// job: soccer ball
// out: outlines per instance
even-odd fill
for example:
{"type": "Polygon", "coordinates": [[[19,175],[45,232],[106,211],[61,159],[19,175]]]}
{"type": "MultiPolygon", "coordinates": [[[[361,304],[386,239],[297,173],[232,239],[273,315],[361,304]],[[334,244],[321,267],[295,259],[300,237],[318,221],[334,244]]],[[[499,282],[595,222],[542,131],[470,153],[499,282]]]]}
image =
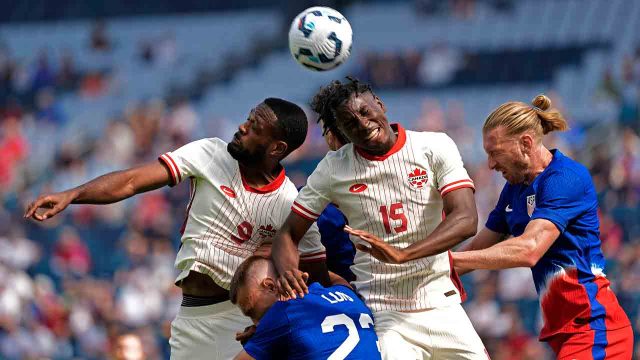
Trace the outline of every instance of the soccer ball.
{"type": "Polygon", "coordinates": [[[311,7],[300,13],[292,22],[289,33],[289,45],[291,53],[297,62],[309,69],[317,71],[324,71],[332,69],[343,63],[350,55],[352,43],[352,29],[346,18],[340,12],[328,7],[311,7]]]}

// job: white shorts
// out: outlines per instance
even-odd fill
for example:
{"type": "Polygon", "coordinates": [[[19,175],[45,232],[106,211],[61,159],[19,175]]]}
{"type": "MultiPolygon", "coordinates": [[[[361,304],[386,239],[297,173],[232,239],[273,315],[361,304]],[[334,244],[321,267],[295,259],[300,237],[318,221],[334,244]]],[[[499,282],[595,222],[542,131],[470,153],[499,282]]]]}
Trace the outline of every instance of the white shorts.
{"type": "Polygon", "coordinates": [[[236,333],[242,331],[253,323],[251,319],[243,315],[241,311],[228,301],[211,305],[195,307],[187,307],[181,306],[179,311],[171,326],[171,337],[169,341],[171,348],[171,359],[180,360],[184,359],[195,360],[205,359],[210,360],[222,360],[233,359],[242,349],[241,343],[235,340],[236,333]]]}
{"type": "Polygon", "coordinates": [[[432,309],[420,312],[410,312],[382,311],[374,313],[375,329],[379,339],[383,360],[444,359],[477,359],[487,360],[489,357],[482,342],[461,305],[456,304],[451,306],[432,309]]]}

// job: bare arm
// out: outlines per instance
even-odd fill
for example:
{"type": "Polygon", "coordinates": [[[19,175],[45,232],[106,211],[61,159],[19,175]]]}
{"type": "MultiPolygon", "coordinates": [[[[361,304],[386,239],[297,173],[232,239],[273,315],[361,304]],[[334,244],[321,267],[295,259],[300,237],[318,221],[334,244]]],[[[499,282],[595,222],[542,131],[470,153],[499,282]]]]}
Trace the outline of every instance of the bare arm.
{"type": "Polygon", "coordinates": [[[303,296],[308,291],[305,282],[306,279],[298,269],[299,265],[298,243],[314,222],[304,218],[292,212],[291,212],[273,240],[272,251],[271,255],[275,265],[276,269],[280,275],[278,282],[281,291],[294,298],[298,295],[303,296]]]}
{"type": "Polygon", "coordinates": [[[37,220],[42,221],[53,216],[62,211],[70,204],[108,204],[120,201],[136,194],[156,189],[171,183],[171,176],[169,170],[160,161],[154,162],[124,170],[106,174],[70,190],[52,194],[42,195],[28,206],[24,216],[26,218],[32,217],[37,220]],[[42,215],[37,213],[38,208],[48,208],[42,215]]]}
{"type": "MultiPolygon", "coordinates": [[[[476,250],[480,250],[488,248],[494,245],[508,237],[504,234],[498,233],[491,230],[485,227],[471,240],[463,245],[457,250],[458,252],[476,250]]],[[[454,263],[456,270],[459,275],[463,275],[469,272],[473,271],[473,269],[465,268],[458,267],[456,263],[454,263]]]]}
{"type": "Polygon", "coordinates": [[[339,275],[330,271],[327,273],[329,274],[330,284],[331,286],[338,285],[342,285],[350,288],[353,289],[350,283],[342,277],[339,275]]]}
{"type": "Polygon", "coordinates": [[[521,236],[515,237],[498,243],[486,249],[458,252],[452,254],[455,266],[464,269],[501,269],[517,267],[533,267],[546,252],[560,234],[558,228],[550,221],[543,219],[535,219],[530,222],[521,236]]]}
{"type": "Polygon", "coordinates": [[[299,265],[299,271],[305,272],[309,274],[309,283],[318,282],[325,287],[332,285],[331,280],[330,274],[327,267],[326,263],[323,259],[323,261],[306,262],[302,261],[299,265]]]}
{"type": "Polygon", "coordinates": [[[370,253],[379,260],[389,263],[401,263],[441,253],[450,249],[465,239],[474,235],[477,229],[477,213],[472,190],[467,187],[449,192],[444,198],[444,210],[447,217],[426,238],[402,249],[392,246],[376,236],[365,231],[353,229],[345,225],[345,231],[367,242],[371,247],[360,244],[356,245],[359,250],[370,253]]]}
{"type": "Polygon", "coordinates": [[[243,349],[239,354],[235,356],[234,360],[254,360],[254,358],[245,351],[243,349]]]}
{"type": "Polygon", "coordinates": [[[451,192],[445,195],[443,199],[444,205],[445,219],[437,226],[435,230],[424,239],[409,246],[405,249],[407,261],[413,260],[438,254],[451,249],[456,245],[468,238],[476,234],[478,221],[475,201],[473,191],[469,188],[462,188],[451,192]]]}

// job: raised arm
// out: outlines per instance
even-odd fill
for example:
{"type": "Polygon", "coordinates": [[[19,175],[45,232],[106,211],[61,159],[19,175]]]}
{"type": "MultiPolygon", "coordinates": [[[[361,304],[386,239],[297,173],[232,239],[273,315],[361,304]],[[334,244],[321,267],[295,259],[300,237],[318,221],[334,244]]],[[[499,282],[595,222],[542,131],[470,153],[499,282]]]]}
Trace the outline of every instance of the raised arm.
{"type": "Polygon", "coordinates": [[[308,292],[306,281],[309,277],[308,273],[303,272],[299,270],[299,265],[298,244],[300,240],[315,221],[305,218],[293,212],[289,215],[274,238],[273,242],[271,255],[279,275],[278,284],[282,293],[290,296],[294,298],[301,296],[308,292]]]}
{"type": "Polygon", "coordinates": [[[108,173],[75,188],[58,193],[41,195],[33,202],[29,204],[23,217],[42,221],[54,216],[65,209],[70,204],[108,204],[120,201],[136,194],[156,189],[172,183],[171,173],[160,160],[125,170],[108,173]],[[48,209],[42,213],[38,215],[39,208],[48,209]]]}

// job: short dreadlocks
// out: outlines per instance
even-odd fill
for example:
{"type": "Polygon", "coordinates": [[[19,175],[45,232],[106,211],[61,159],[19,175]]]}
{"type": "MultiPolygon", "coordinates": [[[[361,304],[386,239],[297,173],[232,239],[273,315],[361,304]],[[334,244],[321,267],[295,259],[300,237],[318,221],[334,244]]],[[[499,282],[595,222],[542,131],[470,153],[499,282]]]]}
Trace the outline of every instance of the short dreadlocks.
{"type": "Polygon", "coordinates": [[[311,108],[320,115],[317,121],[323,120],[323,135],[330,131],[344,144],[351,142],[337,128],[335,113],[337,107],[353,95],[357,95],[368,92],[372,92],[370,85],[358,81],[357,79],[347,76],[348,82],[344,83],[338,80],[333,81],[328,85],[321,88],[311,101],[311,108]]]}

